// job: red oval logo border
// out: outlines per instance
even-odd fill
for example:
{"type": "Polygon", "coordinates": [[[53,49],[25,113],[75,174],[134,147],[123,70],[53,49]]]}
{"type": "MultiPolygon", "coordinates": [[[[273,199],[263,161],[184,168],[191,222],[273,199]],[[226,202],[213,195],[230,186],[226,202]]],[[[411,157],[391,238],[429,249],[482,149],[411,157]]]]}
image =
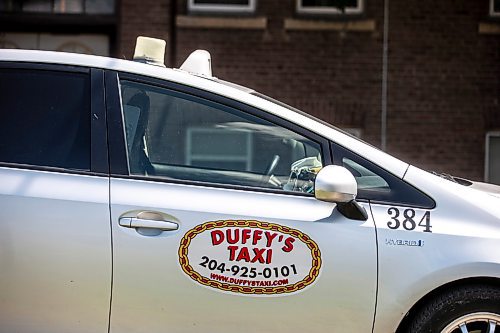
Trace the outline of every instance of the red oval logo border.
{"type": "Polygon", "coordinates": [[[306,234],[298,230],[289,227],[267,222],[263,222],[254,220],[221,220],[219,221],[210,221],[199,225],[188,231],[181,240],[178,252],[180,265],[182,269],[187,275],[200,284],[221,290],[236,293],[262,295],[270,295],[292,293],[300,290],[313,283],[319,274],[322,262],[320,249],[316,243],[306,234]],[[192,239],[201,233],[209,230],[226,227],[242,227],[257,228],[279,232],[293,236],[301,240],[310,249],[312,257],[312,266],[306,278],[292,285],[272,287],[256,287],[240,286],[213,280],[202,276],[192,268],[189,262],[188,255],[188,249],[192,239]]]}

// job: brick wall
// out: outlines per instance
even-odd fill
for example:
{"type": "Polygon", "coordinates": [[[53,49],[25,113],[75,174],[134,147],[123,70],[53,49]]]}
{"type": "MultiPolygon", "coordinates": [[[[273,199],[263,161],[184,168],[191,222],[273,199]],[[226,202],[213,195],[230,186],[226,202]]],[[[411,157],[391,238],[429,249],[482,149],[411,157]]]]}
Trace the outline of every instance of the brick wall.
{"type": "MultiPolygon", "coordinates": [[[[381,69],[381,38],[378,30],[365,32],[339,31],[289,31],[284,29],[284,19],[296,17],[294,9],[295,1],[259,1],[255,16],[267,16],[269,27],[265,30],[251,31],[187,29],[177,29],[177,52],[179,61],[183,59],[195,48],[204,48],[212,52],[214,71],[216,76],[248,86],[337,125],[362,128],[364,137],[373,142],[377,140],[379,128],[373,121],[380,109],[381,69]]],[[[372,18],[381,16],[381,10],[371,1],[366,16],[372,18]]],[[[180,9],[184,9],[186,5],[179,5],[180,9]]]]}
{"type": "MultiPolygon", "coordinates": [[[[119,1],[119,11],[118,15],[119,19],[118,32],[118,52],[115,56],[119,58],[131,59],[132,58],[137,36],[146,36],[168,40],[172,40],[173,9],[172,11],[173,0],[143,0],[139,1],[125,0],[119,1]]],[[[167,43],[166,61],[169,62],[168,55],[170,54],[172,45],[167,43]]]]}
{"type": "MultiPolygon", "coordinates": [[[[302,16],[295,14],[295,0],[258,0],[256,13],[249,15],[241,15],[240,19],[260,17],[268,18],[265,29],[246,29],[174,26],[173,9],[181,16],[199,17],[186,11],[186,0],[178,0],[174,9],[170,0],[136,2],[121,0],[120,52],[130,58],[136,35],[141,34],[168,39],[171,55],[168,63],[179,66],[191,51],[199,48],[211,51],[215,76],[244,85],[281,100],[338,126],[360,128],[363,139],[377,146],[380,144],[380,125],[382,82],[383,12],[383,0],[366,0],[364,14],[345,21],[322,17],[302,16]],[[286,19],[326,22],[345,23],[345,28],[317,29],[285,29],[286,19]],[[366,29],[348,29],[350,22],[374,22],[374,27],[366,29]]],[[[488,0],[468,1],[443,0],[438,2],[427,0],[390,1],[389,39],[387,151],[422,168],[483,180],[484,165],[484,137],[487,130],[500,129],[499,104],[500,34],[478,34],[478,23],[488,20],[488,0]]],[[[198,15],[202,18],[215,15],[198,15]]]]}
{"type": "Polygon", "coordinates": [[[499,127],[500,123],[491,116],[500,113],[498,102],[500,87],[499,83],[500,71],[500,35],[478,35],[478,23],[488,19],[488,1],[415,1],[391,1],[390,12],[389,100],[388,113],[388,151],[426,169],[442,171],[478,180],[483,179],[485,136],[486,131],[499,127]]]}

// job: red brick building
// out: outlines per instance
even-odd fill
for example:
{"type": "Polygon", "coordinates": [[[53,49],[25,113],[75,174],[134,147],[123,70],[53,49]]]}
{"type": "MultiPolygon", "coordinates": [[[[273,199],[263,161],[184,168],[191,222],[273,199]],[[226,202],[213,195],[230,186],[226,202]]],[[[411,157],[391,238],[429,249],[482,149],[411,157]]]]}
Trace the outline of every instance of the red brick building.
{"type": "Polygon", "coordinates": [[[122,58],[131,58],[136,36],[141,35],[167,39],[167,65],[178,67],[190,52],[199,48],[209,50],[212,54],[214,73],[218,77],[248,86],[341,127],[350,129],[367,141],[402,159],[424,168],[474,179],[500,182],[500,0],[454,1],[396,0],[218,0],[143,0],[139,2],[128,0],[38,0],[0,1],[0,47],[55,49],[109,55],[122,58]],[[332,6],[333,2],[346,4],[343,12],[332,6]]]}

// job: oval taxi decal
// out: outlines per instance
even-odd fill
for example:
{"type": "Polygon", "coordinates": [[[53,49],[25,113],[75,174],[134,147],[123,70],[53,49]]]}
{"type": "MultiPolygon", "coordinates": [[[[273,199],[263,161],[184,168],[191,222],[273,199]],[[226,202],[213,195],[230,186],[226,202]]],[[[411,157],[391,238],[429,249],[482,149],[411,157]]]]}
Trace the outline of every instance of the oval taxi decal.
{"type": "Polygon", "coordinates": [[[317,244],[307,235],[300,231],[286,226],[265,222],[241,220],[224,220],[207,222],[197,226],[187,232],[181,240],[179,251],[179,260],[182,270],[195,281],[203,285],[223,291],[248,295],[268,295],[289,294],[302,290],[314,283],[319,274],[321,266],[321,254],[317,244]]]}

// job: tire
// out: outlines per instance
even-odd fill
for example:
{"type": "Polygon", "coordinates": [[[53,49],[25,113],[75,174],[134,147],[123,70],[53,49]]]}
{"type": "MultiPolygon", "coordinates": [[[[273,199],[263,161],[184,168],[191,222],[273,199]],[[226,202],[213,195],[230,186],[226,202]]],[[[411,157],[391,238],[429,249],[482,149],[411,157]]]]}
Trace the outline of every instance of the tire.
{"type": "Polygon", "coordinates": [[[500,333],[500,288],[477,285],[473,286],[463,286],[447,292],[436,297],[422,307],[410,323],[408,333],[462,333],[466,332],[473,333],[500,333]]]}

